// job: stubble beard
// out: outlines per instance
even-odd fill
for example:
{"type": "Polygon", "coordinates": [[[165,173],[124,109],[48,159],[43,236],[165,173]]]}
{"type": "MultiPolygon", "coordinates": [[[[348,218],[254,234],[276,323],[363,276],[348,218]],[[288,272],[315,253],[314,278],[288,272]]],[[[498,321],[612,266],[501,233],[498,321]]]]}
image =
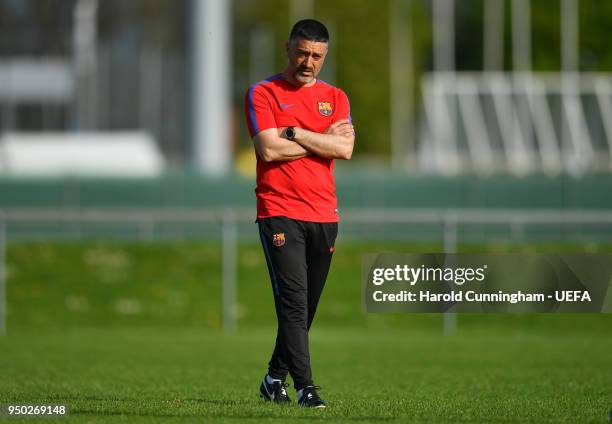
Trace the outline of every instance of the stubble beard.
{"type": "Polygon", "coordinates": [[[311,71],[306,74],[302,74],[300,69],[297,69],[294,73],[294,79],[298,82],[304,85],[311,83],[315,78],[317,76],[311,71]]]}
{"type": "Polygon", "coordinates": [[[306,75],[297,74],[295,75],[295,79],[299,82],[303,84],[307,84],[313,81],[314,80],[314,76],[313,75],[305,76],[306,75]]]}

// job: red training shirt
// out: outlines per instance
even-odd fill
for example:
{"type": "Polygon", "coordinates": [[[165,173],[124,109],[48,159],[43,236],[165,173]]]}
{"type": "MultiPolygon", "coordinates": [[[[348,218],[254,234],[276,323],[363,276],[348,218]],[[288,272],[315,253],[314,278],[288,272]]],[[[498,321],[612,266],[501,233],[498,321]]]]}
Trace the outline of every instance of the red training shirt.
{"type": "MultiPolygon", "coordinates": [[[[257,154],[257,186],[255,190],[257,201],[257,218],[281,216],[299,220],[317,222],[338,222],[337,203],[333,170],[334,165],[333,160],[310,156],[291,161],[264,162],[257,154]]],[[[245,111],[249,132],[252,138],[265,129],[293,126],[322,134],[332,123],[342,119],[350,119],[350,108],[348,98],[343,91],[318,79],[314,85],[309,87],[296,87],[285,81],[281,73],[251,86],[246,94],[245,111]]]]}

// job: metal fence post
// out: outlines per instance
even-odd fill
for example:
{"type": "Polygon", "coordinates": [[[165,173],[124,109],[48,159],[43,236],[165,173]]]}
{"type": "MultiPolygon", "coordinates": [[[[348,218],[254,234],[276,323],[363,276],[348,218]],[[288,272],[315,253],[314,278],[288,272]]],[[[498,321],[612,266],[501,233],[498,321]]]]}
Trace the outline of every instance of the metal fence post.
{"type": "Polygon", "coordinates": [[[6,314],[7,316],[6,307],[6,220],[4,214],[0,211],[0,336],[6,334],[6,314]]]}
{"type": "Polygon", "coordinates": [[[227,331],[233,331],[237,329],[236,312],[236,289],[237,267],[237,240],[238,236],[237,219],[234,211],[227,209],[222,218],[222,317],[223,329],[227,331]]]}
{"type": "MultiPolygon", "coordinates": [[[[457,217],[453,214],[445,214],[443,220],[443,245],[444,253],[448,254],[457,252],[458,226],[457,217]]],[[[456,313],[452,312],[445,312],[443,316],[443,331],[446,336],[452,334],[456,331],[457,323],[456,313]]],[[[447,263],[446,266],[451,266],[455,264],[447,263]]]]}

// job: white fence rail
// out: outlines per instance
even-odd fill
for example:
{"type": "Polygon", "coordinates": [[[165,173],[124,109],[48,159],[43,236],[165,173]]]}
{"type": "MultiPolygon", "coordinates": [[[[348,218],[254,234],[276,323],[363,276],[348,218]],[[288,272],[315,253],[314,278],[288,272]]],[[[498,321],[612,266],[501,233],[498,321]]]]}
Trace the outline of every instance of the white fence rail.
{"type": "Polygon", "coordinates": [[[612,167],[612,128],[610,118],[612,111],[612,74],[606,73],[599,74],[568,72],[563,73],[501,72],[436,72],[427,75],[422,82],[425,123],[419,156],[422,169],[448,174],[469,170],[484,174],[500,171],[507,171],[519,175],[541,172],[554,175],[564,172],[577,176],[590,171],[610,171],[612,167]]]}
{"type": "MultiPolygon", "coordinates": [[[[5,334],[6,327],[6,244],[12,240],[45,240],[61,238],[58,232],[45,232],[35,227],[44,224],[61,224],[60,233],[69,232],[70,238],[85,239],[105,237],[99,233],[86,231],[83,227],[88,224],[127,224],[135,227],[138,231],[125,233],[121,236],[145,242],[158,240],[158,227],[167,224],[212,224],[220,234],[222,257],[222,303],[223,325],[226,330],[236,329],[236,318],[235,313],[238,258],[239,224],[254,222],[254,211],[250,209],[226,209],[222,210],[198,209],[38,209],[7,209],[0,211],[0,334],[5,334]],[[22,230],[16,231],[14,226],[19,226],[22,230]]],[[[524,235],[524,228],[529,225],[548,226],[566,226],[570,225],[601,226],[609,231],[608,240],[612,241],[612,211],[558,210],[499,210],[465,209],[448,210],[432,209],[352,209],[342,215],[342,223],[359,226],[366,226],[371,224],[393,226],[408,225],[421,226],[426,224],[440,227],[443,247],[446,252],[455,252],[460,238],[460,225],[476,225],[484,227],[494,225],[508,226],[513,234],[524,235]]],[[[445,332],[452,331],[455,325],[454,314],[446,314],[445,319],[445,332]]],[[[184,238],[184,233],[169,233],[171,237],[184,238]]],[[[361,234],[361,239],[368,239],[367,235],[361,234]]],[[[113,231],[124,231],[123,226],[113,231]]]]}

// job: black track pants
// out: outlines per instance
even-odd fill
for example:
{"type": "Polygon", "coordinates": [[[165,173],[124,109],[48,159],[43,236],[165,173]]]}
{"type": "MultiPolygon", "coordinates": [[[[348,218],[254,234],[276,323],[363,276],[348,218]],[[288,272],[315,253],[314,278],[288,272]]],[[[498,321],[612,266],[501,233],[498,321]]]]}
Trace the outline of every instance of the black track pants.
{"type": "Polygon", "coordinates": [[[258,218],[260,236],[273,288],[278,328],[275,348],[269,363],[269,376],[285,381],[287,373],[291,374],[296,390],[313,384],[310,363],[308,335],[327,276],[331,261],[338,228],[338,223],[320,223],[295,220],[284,217],[258,218]]]}

